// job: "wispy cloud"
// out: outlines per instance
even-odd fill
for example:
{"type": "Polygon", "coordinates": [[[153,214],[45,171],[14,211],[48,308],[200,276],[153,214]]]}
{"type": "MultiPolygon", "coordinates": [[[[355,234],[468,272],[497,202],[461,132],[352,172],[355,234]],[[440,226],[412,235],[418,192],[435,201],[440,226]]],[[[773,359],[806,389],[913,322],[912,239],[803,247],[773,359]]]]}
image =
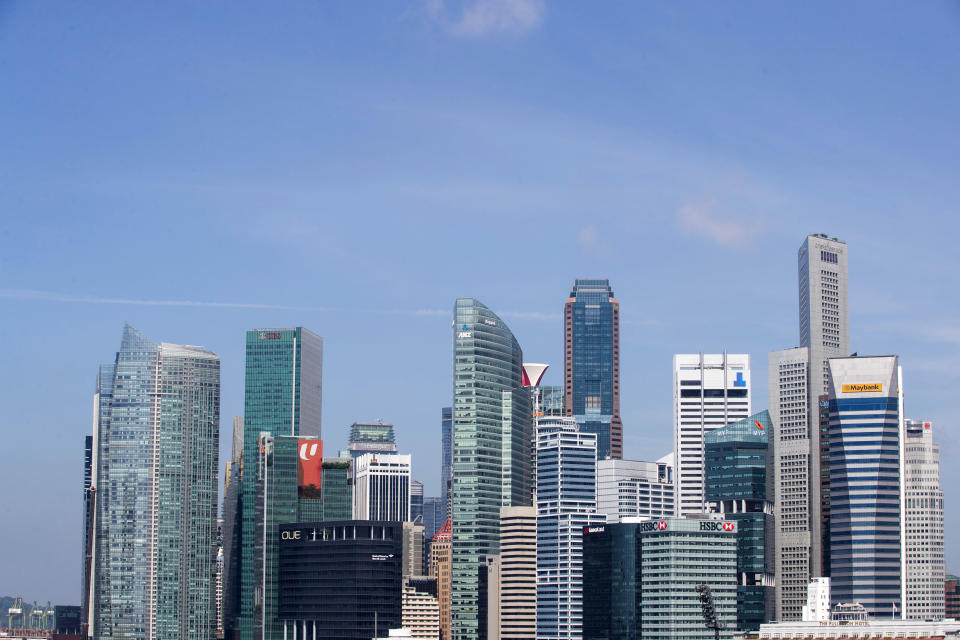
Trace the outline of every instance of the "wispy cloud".
{"type": "Polygon", "coordinates": [[[736,249],[745,249],[752,245],[755,238],[763,232],[761,222],[739,219],[718,208],[715,201],[702,201],[700,202],[689,202],[680,207],[677,213],[677,219],[681,229],[688,233],[701,236],[721,246],[736,249]]]}
{"type": "MultiPolygon", "coordinates": [[[[452,309],[428,308],[411,309],[395,308],[333,307],[320,307],[285,305],[265,303],[182,300],[154,300],[67,294],[55,292],[21,289],[0,289],[0,298],[16,300],[68,303],[112,305],[190,307],[234,309],[261,309],[368,314],[379,315],[398,315],[416,317],[452,317],[452,309]]],[[[555,321],[560,319],[560,314],[534,311],[503,311],[497,315],[518,319],[541,321],[555,321]]]]}
{"type": "Polygon", "coordinates": [[[601,249],[601,242],[597,228],[593,226],[589,226],[580,229],[577,236],[577,241],[582,251],[586,253],[594,253],[601,249]]]}
{"type": "Polygon", "coordinates": [[[427,13],[435,20],[443,25],[453,35],[475,38],[499,34],[520,35],[538,28],[543,21],[546,6],[543,0],[474,0],[464,3],[461,16],[450,20],[444,0],[427,0],[427,13]]]}

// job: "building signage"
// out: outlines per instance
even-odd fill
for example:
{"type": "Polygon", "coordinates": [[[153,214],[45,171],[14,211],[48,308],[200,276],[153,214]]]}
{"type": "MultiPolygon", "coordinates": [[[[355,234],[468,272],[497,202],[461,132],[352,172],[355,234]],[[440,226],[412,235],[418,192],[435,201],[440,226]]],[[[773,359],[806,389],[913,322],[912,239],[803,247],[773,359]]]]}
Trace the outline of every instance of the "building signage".
{"type": "Polygon", "coordinates": [[[869,383],[847,384],[842,384],[842,393],[854,393],[877,392],[883,392],[883,384],[878,382],[879,383],[869,383]]]}
{"type": "Polygon", "coordinates": [[[272,340],[281,339],[281,333],[277,332],[259,332],[258,336],[260,340],[272,340]]]}
{"type": "Polygon", "coordinates": [[[736,526],[735,522],[726,521],[724,522],[712,520],[710,521],[700,521],[700,531],[732,532],[736,532],[736,526]]]}
{"type": "Polygon", "coordinates": [[[601,533],[605,531],[605,527],[601,526],[597,526],[599,527],[588,527],[584,529],[584,534],[591,533],[601,533]]]}
{"type": "Polygon", "coordinates": [[[301,540],[301,530],[294,530],[292,531],[281,531],[281,540],[301,540]]]}
{"type": "Polygon", "coordinates": [[[375,561],[385,561],[393,558],[395,554],[372,554],[371,559],[375,561]]]}
{"type": "Polygon", "coordinates": [[[298,439],[298,465],[297,470],[298,498],[321,498],[322,479],[323,475],[322,464],[323,456],[322,452],[323,448],[321,440],[313,439],[298,439]]]}
{"type": "Polygon", "coordinates": [[[640,529],[642,532],[649,531],[660,531],[667,530],[668,526],[668,522],[663,520],[655,522],[646,522],[640,523],[640,529]]]}
{"type": "Polygon", "coordinates": [[[457,339],[471,338],[471,332],[469,331],[459,331],[457,335],[457,339]]]}

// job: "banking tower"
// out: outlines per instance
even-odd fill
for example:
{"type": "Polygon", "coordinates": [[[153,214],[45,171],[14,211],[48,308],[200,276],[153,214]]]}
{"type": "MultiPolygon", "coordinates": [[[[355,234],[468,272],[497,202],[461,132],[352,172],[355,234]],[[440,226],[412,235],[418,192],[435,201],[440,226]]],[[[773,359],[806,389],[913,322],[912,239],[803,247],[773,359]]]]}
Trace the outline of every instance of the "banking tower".
{"type": "Polygon", "coordinates": [[[522,386],[522,352],[516,339],[502,320],[476,299],[462,298],[456,300],[453,332],[454,346],[452,517],[452,636],[454,640],[477,640],[479,632],[479,573],[487,556],[497,555],[499,548],[501,507],[530,506],[532,428],[529,390],[522,386]]]}
{"type": "Polygon", "coordinates": [[[607,279],[577,279],[565,305],[564,320],[564,353],[565,357],[564,386],[566,415],[576,418],[580,432],[597,434],[598,459],[622,458],[623,440],[620,412],[619,325],[619,304],[607,279]]]}

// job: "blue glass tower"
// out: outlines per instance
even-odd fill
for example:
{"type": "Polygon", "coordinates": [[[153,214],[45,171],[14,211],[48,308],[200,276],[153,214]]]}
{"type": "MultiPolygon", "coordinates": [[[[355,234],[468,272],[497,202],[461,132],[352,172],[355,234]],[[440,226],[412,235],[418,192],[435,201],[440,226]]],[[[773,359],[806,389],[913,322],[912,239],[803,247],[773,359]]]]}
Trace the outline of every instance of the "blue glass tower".
{"type": "Polygon", "coordinates": [[[100,368],[95,398],[94,458],[91,486],[96,495],[93,560],[93,628],[88,631],[95,639],[110,638],[183,640],[212,637],[215,629],[215,569],[217,521],[220,381],[220,357],[202,348],[154,342],[128,324],[114,363],[100,368]]]}
{"type": "Polygon", "coordinates": [[[531,498],[531,465],[532,421],[529,391],[522,386],[522,352],[516,339],[502,320],[488,308],[475,299],[456,299],[454,333],[454,385],[453,422],[451,615],[453,640],[477,640],[479,633],[479,575],[486,557],[499,551],[500,509],[505,506],[529,506],[531,498]]]}
{"type": "Polygon", "coordinates": [[[622,424],[620,416],[619,327],[619,303],[614,296],[608,279],[577,279],[565,307],[564,353],[565,357],[564,387],[565,393],[564,405],[567,416],[575,417],[581,432],[597,434],[598,459],[622,458],[622,424]]]}

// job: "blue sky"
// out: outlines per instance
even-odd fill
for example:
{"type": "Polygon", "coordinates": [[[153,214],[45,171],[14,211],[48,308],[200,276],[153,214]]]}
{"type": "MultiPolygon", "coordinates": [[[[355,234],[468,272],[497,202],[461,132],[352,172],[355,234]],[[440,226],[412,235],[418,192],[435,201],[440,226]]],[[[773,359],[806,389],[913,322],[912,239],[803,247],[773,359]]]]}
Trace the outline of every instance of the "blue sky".
{"type": "Polygon", "coordinates": [[[678,352],[729,350],[753,355],[754,409],[767,408],[766,352],[798,344],[796,252],[807,232],[835,235],[849,244],[852,348],[862,354],[901,354],[907,414],[933,421],[944,459],[948,570],[960,571],[960,499],[953,492],[960,475],[949,462],[960,453],[958,264],[960,5],[953,2],[542,3],[535,0],[402,1],[366,3],[85,3],[0,2],[0,322],[6,341],[0,376],[5,457],[0,469],[0,593],[65,604],[79,602],[82,443],[91,426],[91,397],[98,363],[112,360],[126,319],[156,340],[204,345],[222,356],[222,431],[229,436],[232,416],[242,413],[244,330],[256,327],[304,325],[325,338],[323,435],[330,451],[344,446],[351,421],[381,418],[395,423],[401,449],[414,455],[414,472],[434,495],[439,485],[439,411],[451,401],[451,314],[456,296],[476,296],[513,328],[529,360],[553,363],[545,382],[561,383],[562,306],[576,277],[609,277],[621,303],[623,419],[627,457],[654,459],[671,448],[671,356],[678,352]]]}

